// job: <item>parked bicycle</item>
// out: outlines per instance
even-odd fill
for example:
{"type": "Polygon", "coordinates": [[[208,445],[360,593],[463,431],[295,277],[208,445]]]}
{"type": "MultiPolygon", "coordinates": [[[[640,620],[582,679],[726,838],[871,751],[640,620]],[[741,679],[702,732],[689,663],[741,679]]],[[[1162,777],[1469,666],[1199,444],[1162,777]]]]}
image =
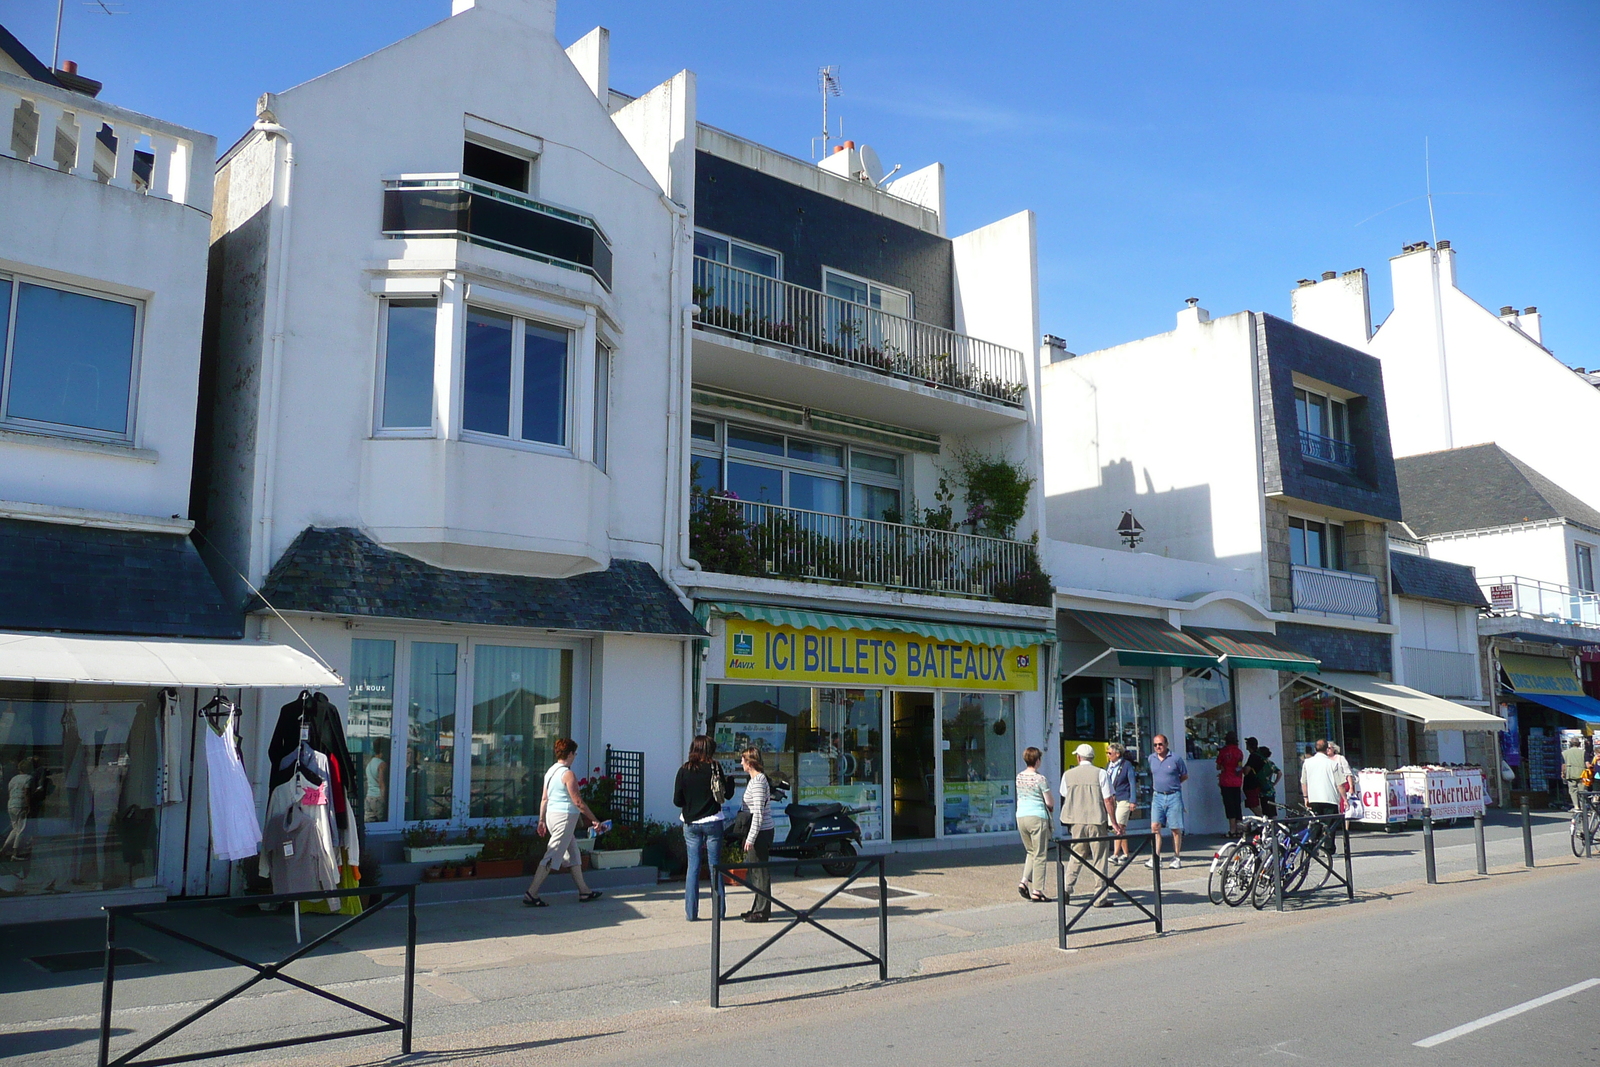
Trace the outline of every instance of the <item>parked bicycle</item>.
{"type": "Polygon", "coordinates": [[[1572,813],[1570,828],[1571,846],[1575,856],[1581,858],[1593,848],[1597,834],[1600,834],[1600,792],[1584,791],[1579,793],[1580,808],[1572,813]]]}
{"type": "Polygon", "coordinates": [[[1335,833],[1331,821],[1316,818],[1306,809],[1285,807],[1285,815],[1292,820],[1308,819],[1295,827],[1263,816],[1246,816],[1243,821],[1245,832],[1238,840],[1228,842],[1214,855],[1207,893],[1212,902],[1236,907],[1249,900],[1254,908],[1263,909],[1275,896],[1279,868],[1283,871],[1282,885],[1285,896],[1306,888],[1313,868],[1321,869],[1315,884],[1308,887],[1310,892],[1322,888],[1330,877],[1329,865],[1335,849],[1335,833]],[[1314,854],[1324,852],[1326,859],[1319,863],[1314,854]],[[1272,844],[1277,838],[1276,862],[1272,844]]]}

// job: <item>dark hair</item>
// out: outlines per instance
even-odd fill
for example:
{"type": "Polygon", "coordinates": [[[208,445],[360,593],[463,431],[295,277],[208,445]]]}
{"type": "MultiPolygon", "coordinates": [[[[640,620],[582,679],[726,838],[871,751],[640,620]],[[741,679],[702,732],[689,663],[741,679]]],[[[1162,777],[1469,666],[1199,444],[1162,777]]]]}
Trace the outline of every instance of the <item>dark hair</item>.
{"type": "Polygon", "coordinates": [[[1025,764],[1029,767],[1036,767],[1042,758],[1042,751],[1036,747],[1030,746],[1023,751],[1023,757],[1025,764]]]}
{"type": "Polygon", "coordinates": [[[684,766],[689,769],[710,762],[715,751],[715,743],[709,736],[702,734],[694,737],[690,746],[687,760],[684,766]]]}
{"type": "Polygon", "coordinates": [[[1267,757],[1271,757],[1272,751],[1269,747],[1263,746],[1259,746],[1257,751],[1267,757]]]}
{"type": "Polygon", "coordinates": [[[1237,734],[1231,731],[1226,733],[1224,741],[1225,741],[1225,745],[1237,745],[1238,739],[1237,734]]]}
{"type": "Polygon", "coordinates": [[[578,747],[575,741],[569,738],[558,738],[554,744],[554,753],[556,761],[563,760],[576,753],[578,747]]]}
{"type": "Polygon", "coordinates": [[[753,745],[744,749],[741,754],[741,759],[754,770],[761,773],[765,773],[764,762],[761,750],[753,745]]]}
{"type": "Polygon", "coordinates": [[[1258,739],[1254,737],[1245,737],[1245,743],[1248,748],[1254,749],[1259,748],[1258,739]]]}

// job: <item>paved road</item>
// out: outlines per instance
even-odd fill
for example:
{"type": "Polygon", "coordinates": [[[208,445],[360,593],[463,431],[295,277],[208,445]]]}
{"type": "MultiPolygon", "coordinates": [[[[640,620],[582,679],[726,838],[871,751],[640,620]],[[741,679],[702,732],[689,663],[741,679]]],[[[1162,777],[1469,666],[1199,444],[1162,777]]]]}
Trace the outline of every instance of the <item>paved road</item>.
{"type": "MultiPolygon", "coordinates": [[[[447,1058],[491,1061],[502,1052],[523,1063],[574,1053],[609,1055],[625,1033],[630,1047],[670,1046],[680,1027],[705,1027],[708,1040],[731,1017],[779,1028],[784,1018],[855,1012],[857,1003],[898,1019],[942,989],[982,990],[988,1012],[971,1020],[980,1033],[1016,1013],[1002,1003],[1007,984],[1029,974],[1088,982],[1107,967],[1132,967],[1099,997],[1086,985],[1063,1019],[1115,1018],[1132,1039],[1147,1002],[1176,997],[1168,1030],[1187,1036],[1191,1009],[1232,1020],[1259,995],[1306,987],[1283,962],[1303,955],[1297,938],[1339,944],[1331,959],[1349,958],[1347,929],[1396,910],[1460,899],[1474,950],[1529,919],[1535,904],[1520,894],[1556,882],[1593,892],[1566,846],[1564,822],[1547,816],[1537,824],[1538,871],[1521,872],[1521,834],[1511,819],[1488,830],[1491,879],[1475,879],[1470,829],[1441,831],[1438,869],[1451,886],[1421,887],[1420,834],[1356,834],[1352,841],[1361,902],[1352,907],[1325,893],[1285,916],[1214,908],[1205,901],[1205,866],[1198,861],[1163,880],[1172,935],[1157,943],[1134,930],[1107,930],[1074,939],[1084,950],[1067,956],[1054,950],[1054,908],[1022,903],[1013,893],[1017,848],[891,857],[890,882],[920,895],[895,900],[891,925],[891,985],[883,989],[835,994],[849,973],[765,982],[728,991],[724,1003],[763,1002],[710,1014],[705,1005],[708,924],[684,924],[679,887],[619,894],[583,908],[563,899],[544,912],[528,912],[509,899],[419,909],[418,1047],[447,1058]],[[1148,961],[1168,953],[1178,960],[1172,973],[1148,961]],[[1312,923],[1318,931],[1269,940],[1312,923]]],[[[0,941],[0,1058],[68,1065],[92,1063],[99,993],[94,972],[46,977],[25,959],[31,953],[95,947],[99,934],[94,924],[57,924],[34,931],[45,946],[17,937],[0,941]]],[[[240,977],[183,947],[150,938],[134,939],[161,962],[128,970],[117,994],[118,1049],[162,1027],[240,977]]],[[[295,973],[385,1011],[399,1008],[397,923],[381,916],[322,955],[296,965],[295,973]]],[[[171,1052],[351,1025],[335,1007],[264,989],[217,1013],[171,1052]]],[[[287,921],[244,910],[222,923],[230,947],[263,960],[287,948],[287,921]]],[[[396,1042],[383,1037],[304,1049],[305,1063],[347,1064],[390,1054],[396,1042]]],[[[1416,979],[1380,970],[1365,972],[1372,1018],[1386,1017],[1390,1000],[1421,996],[1416,979]]],[[[811,934],[779,942],[772,968],[839,961],[826,940],[811,934]]],[[[859,899],[838,912],[843,929],[870,944],[876,935],[873,908],[859,899]]],[[[1424,939],[1409,951],[1442,971],[1454,970],[1453,952],[1424,939]]],[[[826,881],[779,879],[780,897],[814,901],[826,881]]],[[[735,924],[727,930],[729,959],[771,929],[735,924]]],[[[1392,956],[1407,932],[1392,926],[1373,936],[1378,956],[1392,956]]],[[[1046,1000],[1027,1009],[1049,1019],[1065,1003],[1046,1000]]],[[[853,1041],[864,1032],[854,1023],[825,1040],[853,1041]]],[[[1124,880],[1148,885],[1148,873],[1135,868],[1124,880]]],[[[325,930],[331,920],[307,918],[307,931],[325,930]]],[[[1526,1014],[1535,1020],[1561,1009],[1554,1005],[1526,1014]]],[[[293,1062],[293,1053],[275,1053],[273,1063],[293,1062]]],[[[1490,950],[1488,974],[1503,971],[1490,950]]],[[[1094,916],[1121,919],[1126,908],[1094,916]]],[[[1489,1029],[1523,1026],[1515,1019],[1489,1029]]]]}

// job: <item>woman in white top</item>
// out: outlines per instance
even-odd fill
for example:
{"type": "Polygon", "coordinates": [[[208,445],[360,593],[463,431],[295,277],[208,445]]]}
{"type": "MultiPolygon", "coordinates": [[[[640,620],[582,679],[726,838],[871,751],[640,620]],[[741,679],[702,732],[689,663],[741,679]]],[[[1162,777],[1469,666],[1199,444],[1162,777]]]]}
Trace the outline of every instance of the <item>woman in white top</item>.
{"type": "MultiPolygon", "coordinates": [[[[775,827],[770,808],[771,798],[770,782],[764,772],[764,759],[759,749],[753,746],[745,749],[741,755],[742,767],[750,777],[743,796],[743,806],[751,815],[750,827],[743,845],[746,860],[765,863],[769,858],[775,827]]],[[[770,917],[771,899],[757,895],[752,908],[742,916],[744,921],[753,923],[766,922],[770,917]]],[[[750,869],[750,880],[752,887],[770,894],[771,890],[770,868],[759,867],[750,869]]]]}
{"type": "Polygon", "coordinates": [[[579,891],[578,900],[585,903],[599,898],[603,893],[590,890],[582,874],[581,854],[577,849],[576,836],[580,816],[588,818],[591,823],[599,823],[578,792],[576,778],[571,769],[578,747],[572,739],[560,738],[554,744],[555,761],[545,774],[537,833],[550,838],[545,855],[541,860],[531,883],[522,898],[522,904],[531,907],[548,906],[538,895],[540,887],[552,871],[567,865],[579,891]]]}

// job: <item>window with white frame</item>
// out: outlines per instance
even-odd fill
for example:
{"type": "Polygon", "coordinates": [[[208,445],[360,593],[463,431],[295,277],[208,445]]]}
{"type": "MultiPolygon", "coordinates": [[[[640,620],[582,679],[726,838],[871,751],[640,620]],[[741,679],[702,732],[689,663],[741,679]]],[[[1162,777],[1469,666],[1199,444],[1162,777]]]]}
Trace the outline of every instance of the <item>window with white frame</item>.
{"type": "Polygon", "coordinates": [[[1575,546],[1576,584],[1580,590],[1588,592],[1595,592],[1594,550],[1592,546],[1580,543],[1575,546]]]}
{"type": "Polygon", "coordinates": [[[495,311],[467,305],[463,358],[462,427],[465,432],[518,441],[567,446],[570,357],[573,335],[571,330],[495,311]]]}
{"type": "Polygon", "coordinates": [[[142,311],[140,302],[17,275],[0,275],[0,422],[21,429],[120,440],[132,438],[142,311]]]}
{"type": "Polygon", "coordinates": [[[831,514],[901,522],[904,458],[894,453],[707,417],[691,419],[692,468],[695,484],[704,491],[727,491],[739,499],[831,514]]]}
{"type": "Polygon", "coordinates": [[[780,252],[721,235],[697,229],[694,238],[694,255],[777,280],[782,278],[782,257],[780,252]]]}
{"type": "Polygon", "coordinates": [[[434,379],[436,340],[437,299],[429,298],[392,298],[382,302],[380,330],[380,359],[378,410],[378,428],[384,430],[431,430],[434,424],[434,379]]]}
{"type": "Polygon", "coordinates": [[[1341,524],[1296,517],[1290,517],[1289,522],[1291,564],[1333,570],[1344,570],[1344,530],[1341,524]]]}
{"type": "Polygon", "coordinates": [[[910,292],[853,275],[831,268],[823,268],[824,291],[827,295],[907,319],[913,318],[913,298],[910,292]]]}
{"type": "Polygon", "coordinates": [[[596,342],[595,353],[593,411],[593,463],[602,471],[607,471],[608,451],[611,351],[603,342],[596,342]]]}

